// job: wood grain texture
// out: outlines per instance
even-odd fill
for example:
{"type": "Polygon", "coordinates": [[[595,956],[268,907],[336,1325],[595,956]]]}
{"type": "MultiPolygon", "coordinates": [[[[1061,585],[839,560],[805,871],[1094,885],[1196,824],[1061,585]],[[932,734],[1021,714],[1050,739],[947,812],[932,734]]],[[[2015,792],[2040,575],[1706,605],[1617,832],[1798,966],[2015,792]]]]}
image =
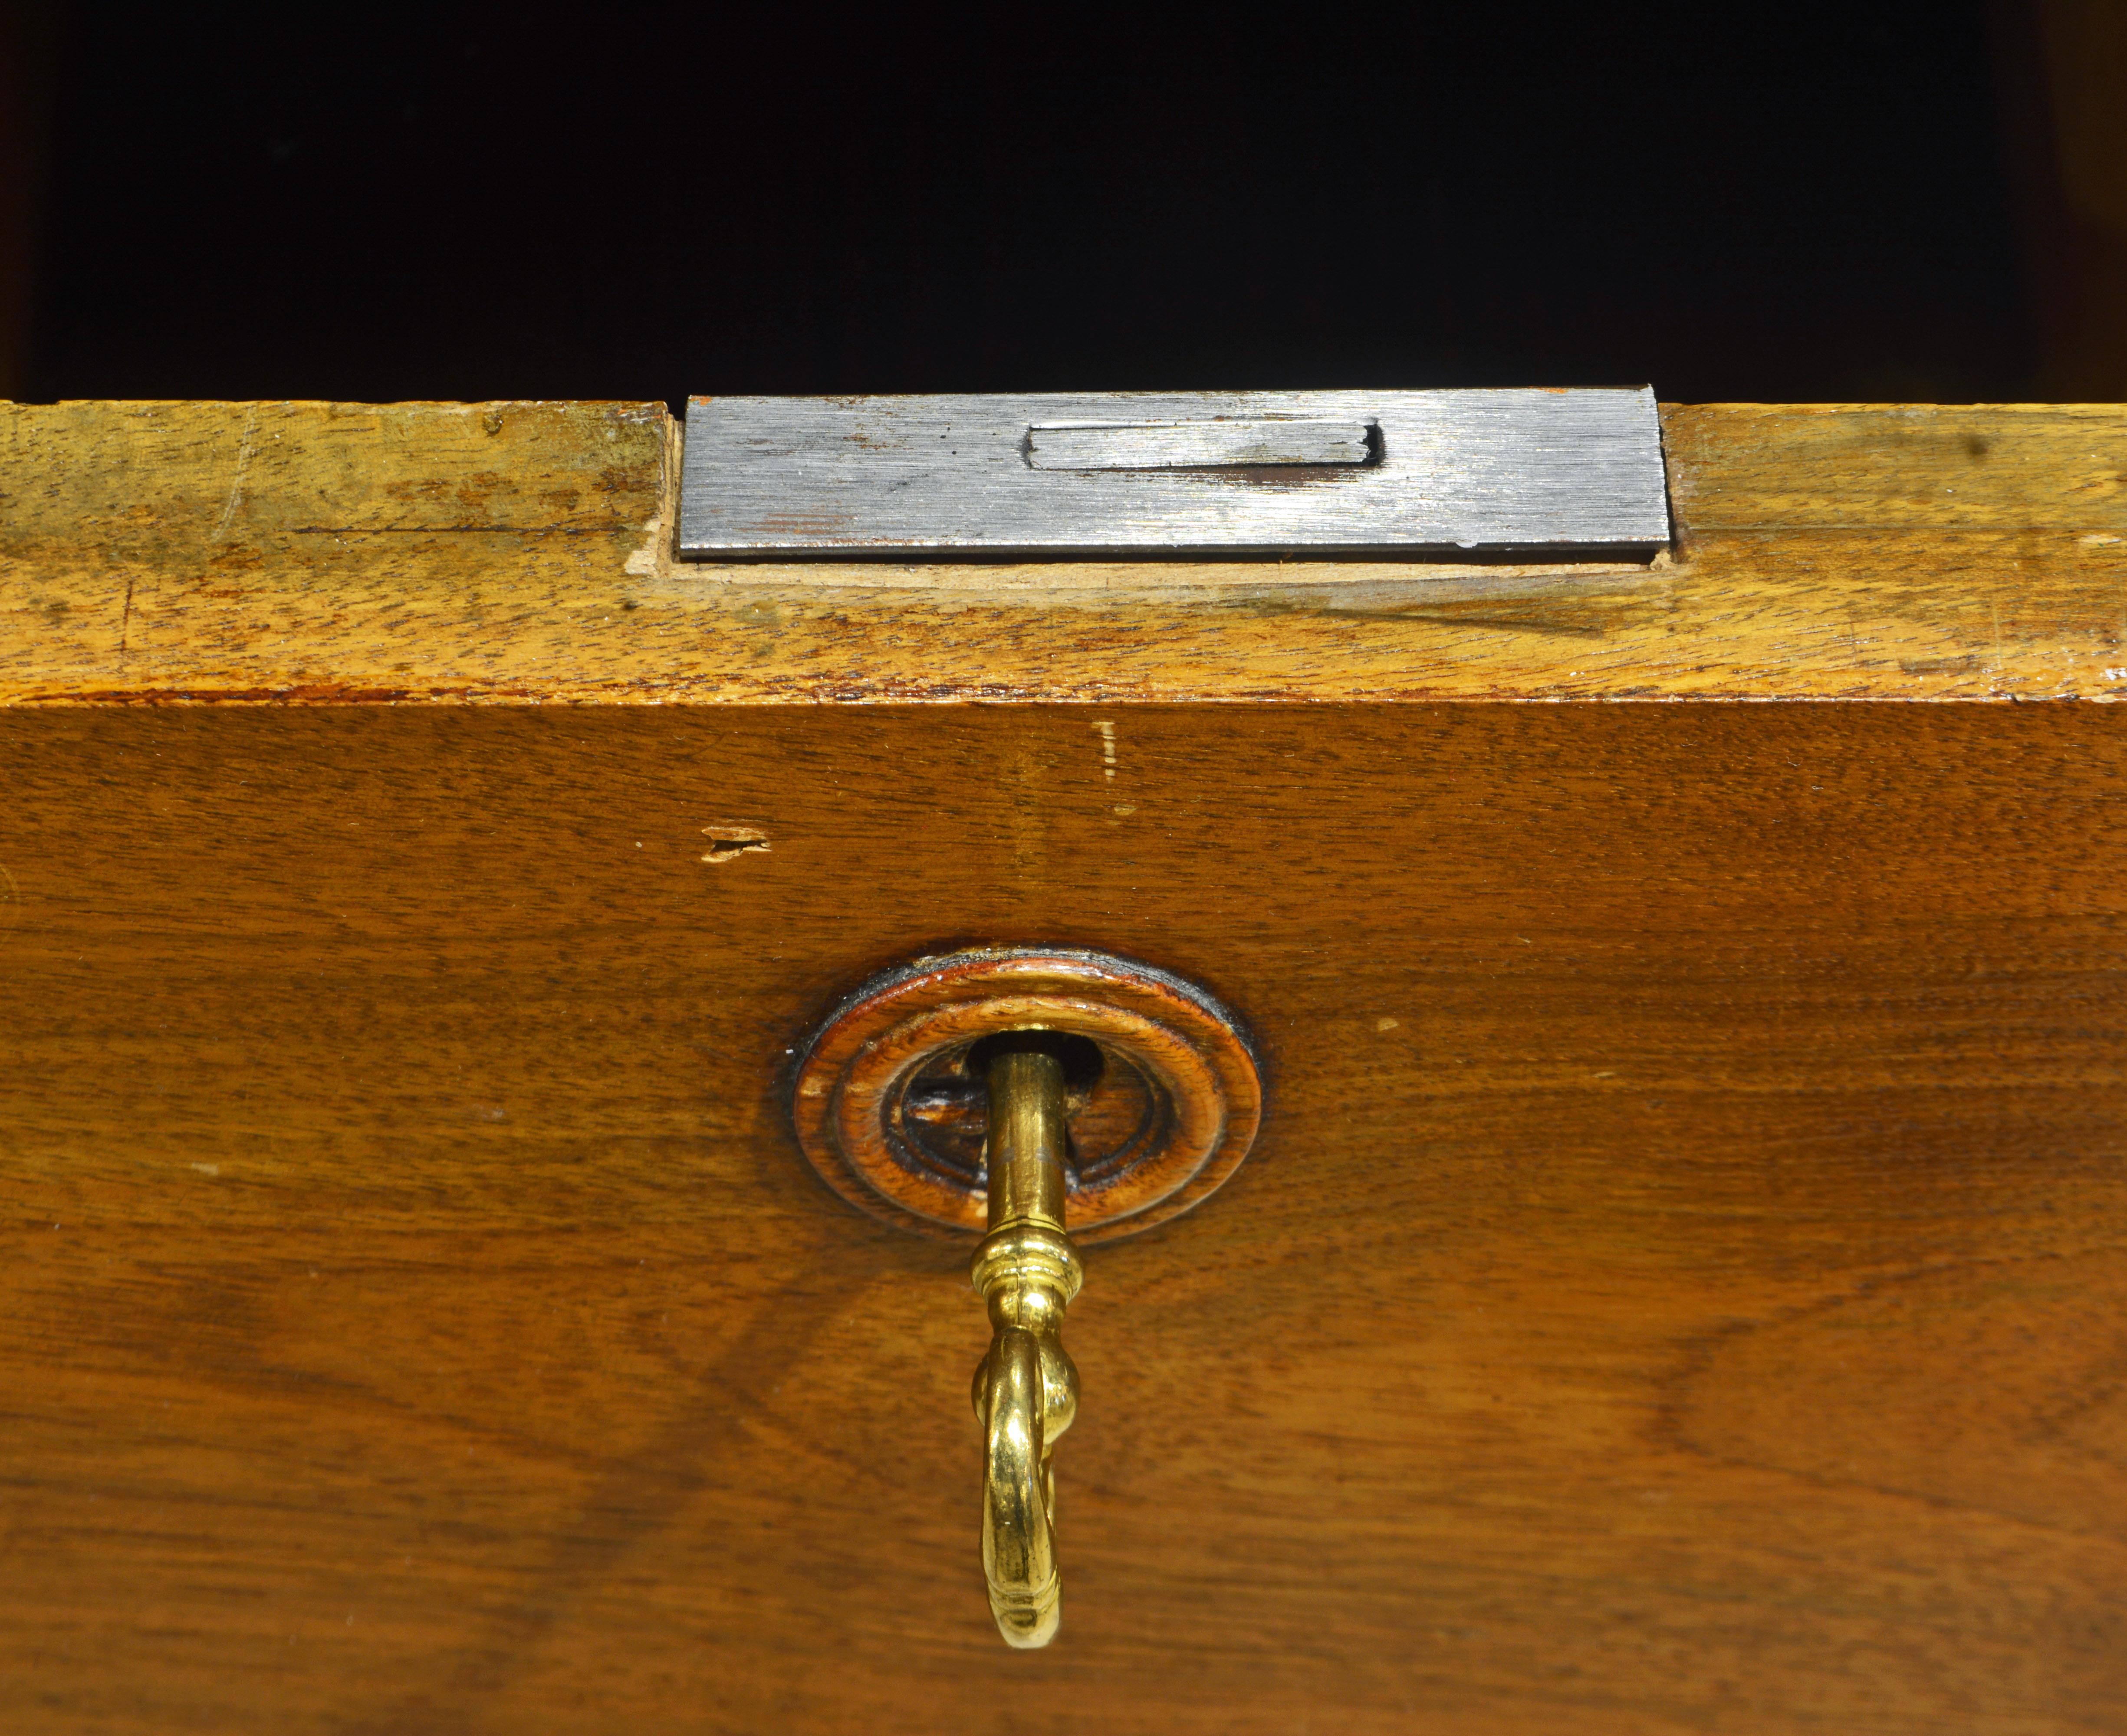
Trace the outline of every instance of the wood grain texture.
{"type": "Polygon", "coordinates": [[[676,429],[659,406],[59,405],[0,411],[0,702],[814,703],[825,701],[1407,700],[2110,698],[2127,690],[2127,410],[2118,406],[1668,406],[1663,414],[1679,547],[1651,567],[1460,569],[1357,563],[940,567],[682,566],[670,558],[676,429]]]}
{"type": "Polygon", "coordinates": [[[0,1719],[11,1732],[1049,1732],[2101,1733],[2127,1721],[2126,743],[2110,706],[1338,705],[59,708],[17,709],[3,727],[7,1198],[0,1350],[0,1719]],[[1092,1255],[1068,1332],[1086,1402],[1059,1457],[1067,1626],[1052,1652],[1011,1654],[992,1635],[974,1558],[976,1437],[965,1383],[987,1335],[958,1252],[871,1224],[826,1193],[789,1142],[774,1082],[795,1032],[870,970],[927,947],[999,938],[1101,944],[1184,971],[1239,1008],[1265,1040],[1272,1096],[1258,1155],[1198,1213],[1092,1255]],[[740,826],[772,846],[703,862],[703,828],[740,826]]]}
{"type": "Polygon", "coordinates": [[[11,1732],[1119,1731],[2081,1735],[2127,1723],[2127,740],[2110,704],[1491,704],[1488,700],[2106,700],[2127,682],[2127,413],[2116,408],[1672,407],[1665,415],[1680,545],[1651,567],[679,568],[669,560],[674,430],[660,406],[58,406],[0,418],[0,1167],[12,1206],[0,1276],[0,1724],[11,1732]],[[1228,999],[1265,1041],[1270,1097],[1258,1152],[1198,1213],[1092,1255],[1069,1330],[1086,1402],[1059,1458],[1067,1627],[1051,1653],[1008,1654],[992,1635],[974,1555],[976,1437],[965,1383],[987,1334],[958,1252],[871,1224],[813,1180],[782,1120],[778,1070],[817,1012],[871,971],[926,950],[997,941],[1078,942],[1145,956],[1228,999]]]}

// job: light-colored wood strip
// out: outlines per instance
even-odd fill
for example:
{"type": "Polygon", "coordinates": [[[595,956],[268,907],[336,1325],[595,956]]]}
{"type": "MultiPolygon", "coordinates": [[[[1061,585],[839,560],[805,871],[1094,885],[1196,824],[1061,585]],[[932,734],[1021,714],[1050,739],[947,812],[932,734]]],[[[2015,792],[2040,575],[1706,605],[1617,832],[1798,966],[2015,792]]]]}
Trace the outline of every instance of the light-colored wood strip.
{"type": "Polygon", "coordinates": [[[293,537],[314,538],[405,532],[527,531],[573,534],[640,528],[659,508],[665,412],[662,405],[632,403],[339,404],[308,402],[86,402],[0,409],[0,550],[16,561],[93,553],[147,566],[293,537]]]}
{"type": "Polygon", "coordinates": [[[2127,535],[2127,408],[2115,405],[1737,405],[1665,406],[1664,421],[1673,500],[1689,539],[1747,529],[1785,536],[1818,529],[1942,532],[1962,529],[2127,535]]]}
{"type": "Polygon", "coordinates": [[[741,703],[928,700],[1883,699],[2110,698],[2127,690],[2127,513],[2119,493],[2127,411],[2115,407],[1674,406],[1665,413],[1680,548],[1650,567],[1442,568],[1367,563],[978,567],[699,567],[670,558],[673,430],[657,406],[68,406],[14,408],[0,565],[0,700],[18,704],[448,702],[741,703]]]}

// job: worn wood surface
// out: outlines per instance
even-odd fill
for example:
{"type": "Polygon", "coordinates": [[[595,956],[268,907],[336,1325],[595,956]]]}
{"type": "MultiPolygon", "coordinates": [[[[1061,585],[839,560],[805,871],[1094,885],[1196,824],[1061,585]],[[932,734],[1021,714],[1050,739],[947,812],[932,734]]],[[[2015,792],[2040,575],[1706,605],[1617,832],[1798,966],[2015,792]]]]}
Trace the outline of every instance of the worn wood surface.
{"type": "MultiPolygon", "coordinates": [[[[755,640],[744,587],[640,561],[638,607],[575,639],[561,603],[623,571],[660,510],[656,412],[481,407],[341,414],[346,462],[272,465],[275,410],[260,410],[246,481],[149,449],[157,523],[101,458],[27,486],[10,463],[0,657],[17,704],[0,715],[0,1156],[12,1207],[0,1267],[0,1724],[11,1732],[1045,1732],[2101,1733],[2127,1724],[2127,739],[2109,704],[1383,704],[1351,696],[1390,664],[1319,655],[1380,628],[1409,683],[1552,681],[1561,634],[1523,625],[1232,605],[1234,570],[1110,594],[1082,572],[1011,595],[770,581],[755,640]],[[783,1127],[774,1082],[789,1046],[840,989],[917,951],[1000,938],[1094,943],[1180,970],[1241,1009],[1265,1041],[1271,1096],[1258,1153],[1196,1214],[1092,1254],[1068,1331],[1086,1401],[1059,1456],[1067,1626],[1049,1653],[1008,1653],[991,1634],[975,1559],[976,1433],[965,1383],[988,1335],[959,1252],[872,1224],[815,1182],[783,1127]],[[1110,704],[879,703],[935,655],[948,700],[1042,678],[1110,704]],[[1285,704],[1152,704],[1179,687],[1243,699],[1284,646],[1285,704]],[[368,704],[410,691],[440,699],[717,700],[718,704],[368,704]],[[395,472],[377,429],[433,434],[395,472]]],[[[1577,657],[1642,655],[1638,691],[1958,694],[2082,691],[2122,607],[2108,470],[2016,443],[2032,429],[2101,455],[2115,412],[1673,412],[1691,545],[1668,574],[1669,616],[1551,588],[1526,620],[1591,610],[1577,657]],[[1968,658],[1895,677],[1840,608],[1968,658]],[[1720,634],[1713,549],[1750,598],[1720,634]],[[1929,492],[1952,473],[1995,491],[1983,510],[1929,492]]]]}
{"type": "Polygon", "coordinates": [[[673,431],[661,406],[59,405],[0,410],[0,702],[424,700],[784,703],[837,700],[1027,700],[2109,697],[2127,690],[2127,407],[1670,406],[1664,414],[1680,550],[1651,567],[1435,569],[1359,563],[965,567],[698,567],[670,560],[673,431]]]}

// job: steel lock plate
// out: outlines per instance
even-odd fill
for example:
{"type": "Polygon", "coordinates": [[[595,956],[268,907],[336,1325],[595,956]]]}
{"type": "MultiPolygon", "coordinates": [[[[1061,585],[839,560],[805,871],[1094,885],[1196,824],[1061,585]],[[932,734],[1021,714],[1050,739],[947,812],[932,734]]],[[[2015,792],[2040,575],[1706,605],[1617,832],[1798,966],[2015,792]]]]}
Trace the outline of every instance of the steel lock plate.
{"type": "Polygon", "coordinates": [[[822,397],[694,397],[687,416],[679,553],[698,560],[1371,557],[1376,558],[1646,558],[1670,536],[1656,402],[1648,388],[822,397]]]}

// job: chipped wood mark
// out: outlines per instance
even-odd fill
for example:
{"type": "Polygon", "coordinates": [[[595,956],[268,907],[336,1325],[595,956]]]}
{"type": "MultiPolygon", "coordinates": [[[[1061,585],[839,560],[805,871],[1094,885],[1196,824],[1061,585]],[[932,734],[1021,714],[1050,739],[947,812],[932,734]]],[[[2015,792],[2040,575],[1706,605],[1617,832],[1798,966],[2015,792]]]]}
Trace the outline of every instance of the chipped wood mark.
{"type": "Polygon", "coordinates": [[[703,862],[718,866],[751,852],[767,853],[772,847],[767,833],[758,827],[724,823],[703,828],[703,835],[709,840],[709,850],[699,858],[703,862]]]}

